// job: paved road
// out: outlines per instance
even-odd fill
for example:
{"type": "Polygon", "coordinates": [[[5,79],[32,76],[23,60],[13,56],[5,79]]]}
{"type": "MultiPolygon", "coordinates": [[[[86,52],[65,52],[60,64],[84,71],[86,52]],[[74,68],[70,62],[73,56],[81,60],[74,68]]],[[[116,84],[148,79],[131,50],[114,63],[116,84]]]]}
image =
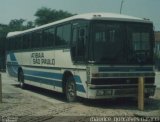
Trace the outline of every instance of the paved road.
{"type": "MultiPolygon", "coordinates": [[[[55,93],[51,94],[45,93],[46,91],[43,91],[43,90],[44,89],[39,89],[31,86],[27,86],[27,88],[23,90],[20,88],[19,89],[18,83],[6,75],[6,73],[3,73],[2,76],[3,81],[2,82],[3,87],[2,92],[6,94],[12,93],[13,94],[22,94],[20,93],[28,94],[32,94],[32,96],[37,97],[46,101],[53,103],[64,103],[62,99],[62,102],[61,100],[57,100],[62,98],[57,97],[59,98],[55,99],[52,99],[53,94],[57,94],[55,93]],[[38,91],[41,90],[42,90],[41,92],[38,91]],[[48,95],[45,95],[46,94],[48,95]]],[[[47,93],[48,92],[50,91],[47,91],[47,93]]]]}

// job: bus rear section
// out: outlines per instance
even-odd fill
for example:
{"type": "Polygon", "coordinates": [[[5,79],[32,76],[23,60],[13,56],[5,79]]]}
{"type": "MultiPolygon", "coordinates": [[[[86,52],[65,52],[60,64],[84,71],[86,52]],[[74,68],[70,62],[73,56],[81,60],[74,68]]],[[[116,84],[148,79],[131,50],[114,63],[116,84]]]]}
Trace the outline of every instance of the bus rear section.
{"type": "Polygon", "coordinates": [[[148,67],[136,66],[126,67],[128,66],[123,67],[121,66],[117,67],[91,66],[92,67],[88,68],[88,71],[90,75],[90,82],[88,86],[88,98],[94,99],[109,98],[128,97],[137,97],[138,91],[138,78],[142,76],[143,76],[145,81],[145,86],[144,84],[145,89],[144,93],[146,98],[150,97],[148,96],[153,96],[155,91],[154,79],[155,75],[153,68],[153,67],[146,66],[148,67]]]}

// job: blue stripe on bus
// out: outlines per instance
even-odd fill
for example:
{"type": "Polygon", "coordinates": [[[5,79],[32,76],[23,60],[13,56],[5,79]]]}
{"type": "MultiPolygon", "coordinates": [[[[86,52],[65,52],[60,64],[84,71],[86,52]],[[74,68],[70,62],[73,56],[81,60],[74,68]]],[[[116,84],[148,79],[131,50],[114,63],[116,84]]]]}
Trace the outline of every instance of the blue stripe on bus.
{"type": "Polygon", "coordinates": [[[75,75],[74,78],[77,83],[82,83],[80,77],[75,75]]]}
{"type": "MultiPolygon", "coordinates": [[[[29,80],[39,83],[50,85],[62,88],[62,82],[60,81],[58,81],[50,79],[36,77],[32,76],[27,76],[25,73],[25,78],[24,76],[25,80],[29,80]]],[[[76,84],[76,87],[77,91],[81,92],[85,92],[85,90],[82,84],[76,84]]]]}
{"type": "MultiPolygon", "coordinates": [[[[24,70],[25,79],[28,80],[34,81],[35,82],[42,83],[50,85],[53,85],[59,87],[63,88],[62,87],[62,82],[57,80],[62,80],[63,75],[59,73],[54,73],[46,72],[38,71],[28,70],[24,70]],[[43,78],[38,78],[40,77],[45,77],[43,78]],[[51,79],[46,79],[46,78],[50,78],[51,79]],[[29,75],[31,76],[28,76],[29,75]],[[37,77],[34,77],[35,76],[37,77]]],[[[14,72],[18,70],[19,69],[17,69],[19,65],[18,64],[16,57],[15,57],[14,53],[10,53],[10,58],[12,62],[12,64],[14,60],[14,65],[16,66],[13,66],[9,65],[8,67],[8,71],[11,76],[17,77],[17,72],[14,72]]],[[[79,76],[74,76],[76,83],[82,83],[80,84],[76,84],[77,91],[81,92],[85,92],[84,85],[83,87],[82,82],[79,76]]]]}
{"type": "Polygon", "coordinates": [[[35,81],[33,82],[41,83],[54,86],[61,87],[62,87],[62,82],[50,79],[41,78],[32,76],[29,76],[25,75],[24,79],[25,77],[25,80],[35,81]]]}
{"type": "Polygon", "coordinates": [[[17,69],[13,66],[9,66],[11,65],[7,66],[7,70],[10,75],[14,77],[17,77],[17,72],[15,72],[16,70],[17,69]]]}
{"type": "MultiPolygon", "coordinates": [[[[52,73],[48,72],[36,71],[28,70],[24,70],[25,78],[27,80],[29,80],[37,82],[46,84],[50,85],[54,85],[55,86],[63,88],[62,87],[62,81],[58,81],[58,80],[62,80],[63,75],[58,73],[52,73]],[[45,77],[43,78],[37,78],[39,77],[45,77]],[[50,78],[51,79],[46,79],[46,78],[50,78]],[[30,75],[32,76],[27,76],[30,75]],[[37,77],[34,77],[35,76],[37,77]]],[[[85,92],[85,90],[82,84],[76,84],[77,91],[81,92],[85,92]]],[[[78,76],[74,76],[76,83],[82,83],[80,77],[78,76]]]]}
{"type": "Polygon", "coordinates": [[[45,72],[39,71],[28,70],[24,70],[24,74],[36,76],[48,78],[53,78],[59,80],[63,79],[62,78],[62,74],[56,73],[45,72]]]}
{"type": "Polygon", "coordinates": [[[81,84],[76,84],[76,87],[77,91],[81,92],[85,92],[84,86],[81,84]]]}
{"type": "Polygon", "coordinates": [[[13,52],[12,52],[9,54],[10,58],[11,61],[7,63],[7,66],[8,72],[11,76],[16,77],[17,77],[17,71],[19,66],[15,56],[13,52]]]}
{"type": "Polygon", "coordinates": [[[18,65],[17,59],[16,58],[14,54],[15,53],[10,53],[10,58],[12,63],[14,60],[14,64],[18,65]]]}
{"type": "Polygon", "coordinates": [[[117,72],[122,71],[120,72],[124,71],[122,72],[136,71],[153,71],[153,67],[99,67],[99,72],[117,72]]]}
{"type": "MultiPolygon", "coordinates": [[[[42,77],[49,78],[53,78],[58,80],[62,80],[63,74],[50,72],[36,71],[28,70],[24,70],[24,74],[37,76],[42,77]]],[[[74,78],[77,83],[82,83],[80,77],[75,75],[74,78]]]]}

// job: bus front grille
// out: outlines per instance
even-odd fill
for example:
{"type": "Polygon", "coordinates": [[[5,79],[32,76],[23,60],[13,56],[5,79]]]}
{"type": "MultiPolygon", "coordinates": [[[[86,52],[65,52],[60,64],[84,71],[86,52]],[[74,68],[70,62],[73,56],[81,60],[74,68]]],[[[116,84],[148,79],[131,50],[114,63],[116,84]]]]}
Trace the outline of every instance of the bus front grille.
{"type": "MultiPolygon", "coordinates": [[[[139,83],[138,82],[138,78],[92,78],[91,80],[91,84],[94,85],[111,85],[126,84],[131,84],[131,85],[139,83]]],[[[150,77],[152,78],[145,78],[145,84],[154,84],[154,77],[150,77]]]]}
{"type": "Polygon", "coordinates": [[[127,89],[125,90],[115,90],[114,96],[115,95],[133,95],[137,94],[138,90],[137,92],[137,89],[127,89]]]}

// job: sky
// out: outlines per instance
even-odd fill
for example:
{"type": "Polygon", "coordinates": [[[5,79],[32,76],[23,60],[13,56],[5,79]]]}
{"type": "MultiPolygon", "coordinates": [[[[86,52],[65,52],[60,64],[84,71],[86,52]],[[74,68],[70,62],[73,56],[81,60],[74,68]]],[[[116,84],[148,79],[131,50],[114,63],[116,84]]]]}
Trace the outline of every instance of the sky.
{"type": "MultiPolygon", "coordinates": [[[[45,7],[58,10],[62,10],[67,11],[74,14],[88,13],[91,12],[105,12],[120,13],[121,0],[0,0],[0,24],[7,24],[11,21],[9,20],[18,19],[24,19],[27,21],[32,21],[36,20],[34,15],[37,10],[42,7],[45,7]]],[[[123,0],[122,13],[127,15],[134,16],[142,18],[147,18],[154,22],[154,26],[156,31],[160,31],[160,13],[159,15],[160,9],[160,0],[123,0]]]]}

